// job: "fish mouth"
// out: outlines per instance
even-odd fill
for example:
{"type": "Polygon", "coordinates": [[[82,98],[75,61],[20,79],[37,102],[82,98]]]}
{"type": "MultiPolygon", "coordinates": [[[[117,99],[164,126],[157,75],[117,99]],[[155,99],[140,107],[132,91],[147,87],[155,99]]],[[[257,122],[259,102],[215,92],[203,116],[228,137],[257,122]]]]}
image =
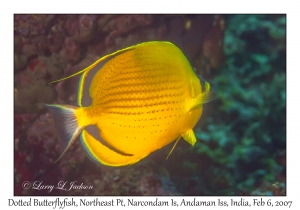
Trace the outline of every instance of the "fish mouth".
{"type": "Polygon", "coordinates": [[[90,125],[86,127],[85,126],[85,130],[91,135],[98,141],[103,145],[111,150],[112,150],[117,153],[124,156],[133,156],[133,154],[126,153],[118,149],[111,145],[107,142],[100,136],[100,132],[99,128],[95,125],[90,125]]]}

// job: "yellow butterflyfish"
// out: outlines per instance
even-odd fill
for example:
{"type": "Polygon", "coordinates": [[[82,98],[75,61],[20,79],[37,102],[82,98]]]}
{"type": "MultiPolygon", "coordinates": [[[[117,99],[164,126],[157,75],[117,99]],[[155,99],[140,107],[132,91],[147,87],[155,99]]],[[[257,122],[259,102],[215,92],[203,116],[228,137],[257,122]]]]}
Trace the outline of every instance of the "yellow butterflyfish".
{"type": "Polygon", "coordinates": [[[78,107],[54,104],[45,104],[53,117],[55,127],[59,138],[63,143],[63,152],[59,158],[59,160],[80,134],[80,141],[87,154],[95,161],[104,165],[113,166],[123,166],[135,163],[157,150],[176,140],[176,144],[181,137],[191,145],[195,145],[196,139],[193,128],[202,114],[202,105],[211,99],[210,84],[206,81],[203,90],[199,79],[182,51],[172,43],[164,41],[151,41],[128,47],[105,56],[101,58],[86,68],[74,74],[59,81],[81,74],[78,90],[78,107]]]}

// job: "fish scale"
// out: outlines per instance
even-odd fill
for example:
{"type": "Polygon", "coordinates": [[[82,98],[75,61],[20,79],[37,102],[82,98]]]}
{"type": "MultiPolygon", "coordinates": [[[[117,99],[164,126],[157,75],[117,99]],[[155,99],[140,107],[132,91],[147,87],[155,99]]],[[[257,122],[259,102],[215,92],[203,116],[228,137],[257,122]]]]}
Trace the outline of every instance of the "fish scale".
{"type": "Polygon", "coordinates": [[[83,73],[79,82],[78,100],[79,108],[66,105],[46,105],[54,118],[59,138],[64,140],[62,156],[79,134],[81,134],[81,143],[88,155],[96,162],[111,166],[119,166],[131,164],[136,162],[182,136],[191,146],[197,141],[192,130],[202,113],[202,104],[209,101],[209,84],[205,82],[205,91],[202,92],[200,82],[186,58],[179,48],[169,42],[152,41],[143,43],[120,50],[101,58],[87,68],[64,79],[83,73]],[[85,129],[88,125],[94,125],[94,128],[85,129]],[[84,100],[90,99],[89,104],[84,100]],[[94,75],[92,70],[97,70],[94,75]],[[69,124],[66,122],[74,122],[69,124]]]}

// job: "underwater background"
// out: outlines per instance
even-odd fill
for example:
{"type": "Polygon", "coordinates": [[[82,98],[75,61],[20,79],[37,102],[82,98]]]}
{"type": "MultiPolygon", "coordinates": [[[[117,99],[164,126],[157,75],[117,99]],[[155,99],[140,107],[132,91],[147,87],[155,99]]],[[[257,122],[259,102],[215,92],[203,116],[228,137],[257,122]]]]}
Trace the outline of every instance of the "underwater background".
{"type": "Polygon", "coordinates": [[[286,195],[286,14],[235,15],[152,15],[148,14],[138,15],[32,15],[14,14],[14,195],[286,195]],[[210,83],[217,98],[204,105],[203,114],[194,129],[198,141],[193,147],[181,140],[167,160],[165,160],[172,147],[173,143],[155,152],[134,165],[116,168],[99,165],[89,160],[77,140],[59,162],[53,163],[60,156],[60,144],[57,138],[52,119],[46,109],[37,103],[52,103],[76,105],[78,76],[49,86],[48,83],[81,70],[100,57],[119,49],[149,40],[163,40],[173,42],[183,51],[198,74],[210,83]],[[37,181],[43,185],[57,185],[60,181],[71,182],[94,187],[92,189],[64,190],[55,189],[51,191],[23,187],[26,180],[32,184],[37,181]]]}

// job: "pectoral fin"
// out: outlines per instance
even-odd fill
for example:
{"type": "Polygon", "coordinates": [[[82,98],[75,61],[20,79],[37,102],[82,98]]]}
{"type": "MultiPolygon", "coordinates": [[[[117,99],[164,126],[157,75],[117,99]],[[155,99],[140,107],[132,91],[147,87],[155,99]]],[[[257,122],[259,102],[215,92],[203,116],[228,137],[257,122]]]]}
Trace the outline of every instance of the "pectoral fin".
{"type": "Polygon", "coordinates": [[[206,103],[214,99],[214,95],[212,91],[210,91],[210,84],[207,82],[205,82],[205,87],[204,91],[194,98],[192,99],[189,105],[189,111],[190,111],[200,106],[202,106],[202,104],[206,103]]]}
{"type": "Polygon", "coordinates": [[[196,142],[196,138],[194,133],[192,129],[189,130],[182,134],[181,135],[185,141],[186,141],[193,146],[194,146],[194,145],[196,142]]]}

